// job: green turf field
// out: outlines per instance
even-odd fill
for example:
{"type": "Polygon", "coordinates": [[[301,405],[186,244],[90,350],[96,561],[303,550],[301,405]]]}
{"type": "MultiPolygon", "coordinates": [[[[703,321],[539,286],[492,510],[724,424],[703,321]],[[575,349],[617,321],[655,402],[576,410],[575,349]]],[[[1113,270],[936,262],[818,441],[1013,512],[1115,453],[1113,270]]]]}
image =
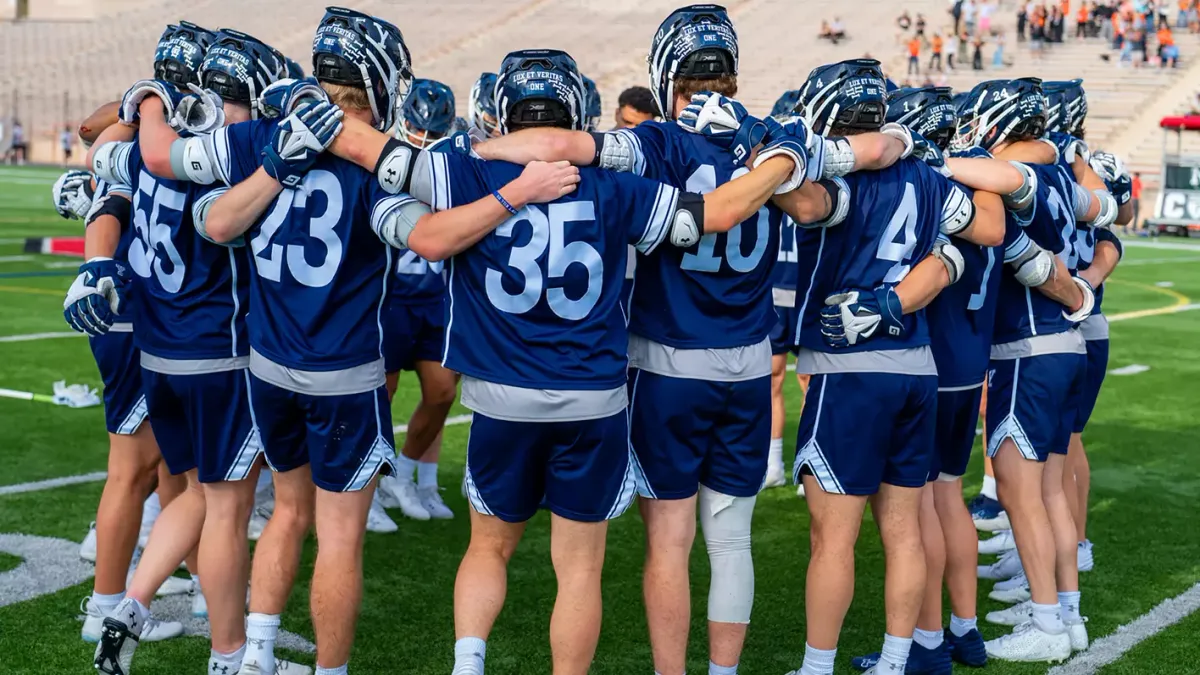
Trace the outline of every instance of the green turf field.
{"type": "MultiPolygon", "coordinates": [[[[1139,363],[1150,369],[1135,375],[1109,377],[1085,439],[1092,459],[1092,507],[1089,536],[1095,542],[1096,570],[1082,575],[1083,607],[1093,639],[1105,636],[1200,581],[1197,506],[1200,495],[1196,411],[1200,405],[1200,311],[1143,312],[1200,302],[1200,248],[1131,248],[1106,293],[1105,311],[1113,320],[1110,370],[1139,363]]],[[[460,516],[451,522],[401,522],[399,533],[366,537],[364,601],[351,673],[445,674],[451,670],[454,637],[451,606],[454,573],[468,538],[467,507],[458,490],[468,426],[447,428],[442,473],[446,502],[460,516]]],[[[0,167],[0,387],[49,394],[54,380],[101,384],[85,339],[71,336],[5,342],[4,336],[67,332],[60,305],[77,261],[23,253],[19,240],[27,236],[81,233],[80,223],[60,220],[50,207],[50,186],[57,172],[0,167]]],[[[770,490],[760,497],[755,522],[756,604],[741,673],[779,675],[800,665],[804,646],[804,598],[808,513],[791,488],[770,490]]],[[[107,442],[100,408],[78,410],[0,398],[0,486],[104,470],[107,442]]],[[[510,566],[508,603],[488,644],[488,673],[505,675],[549,673],[548,621],[556,587],[549,562],[547,518],[536,517],[510,566]]],[[[91,647],[79,641],[78,603],[91,589],[90,581],[0,609],[0,674],[63,674],[91,672],[91,647]]],[[[652,672],[641,594],[642,526],[634,509],[612,524],[605,573],[605,620],[593,673],[610,675],[652,672]]],[[[0,497],[0,533],[21,533],[79,541],[93,517],[102,485],[97,482],[0,497]]],[[[848,672],[850,656],[879,649],[883,629],[882,554],[875,528],[867,527],[858,548],[856,596],[841,639],[838,672],[848,672]]],[[[1193,616],[1147,640],[1099,673],[1144,675],[1200,672],[1200,616],[1193,616]]],[[[203,639],[189,638],[142,646],[135,668],[139,675],[201,673],[209,651],[203,639]]],[[[705,603],[708,576],[703,544],[698,540],[691,570],[694,592],[690,672],[706,673],[705,603]]],[[[305,578],[316,550],[311,543],[283,627],[311,639],[305,578]]],[[[405,422],[418,397],[415,378],[405,376],[393,412],[396,423],[405,422]]],[[[1045,665],[993,664],[987,672],[1005,675],[1048,672],[1045,665]]],[[[787,442],[792,448],[801,398],[791,380],[787,442]]],[[[983,623],[982,614],[1003,607],[986,599],[980,604],[981,628],[988,639],[1010,630],[983,623]]],[[[0,597],[4,576],[18,561],[0,551],[0,597]]],[[[981,464],[976,457],[967,485],[978,487],[981,464]]],[[[311,655],[289,654],[311,665],[311,655]]]]}

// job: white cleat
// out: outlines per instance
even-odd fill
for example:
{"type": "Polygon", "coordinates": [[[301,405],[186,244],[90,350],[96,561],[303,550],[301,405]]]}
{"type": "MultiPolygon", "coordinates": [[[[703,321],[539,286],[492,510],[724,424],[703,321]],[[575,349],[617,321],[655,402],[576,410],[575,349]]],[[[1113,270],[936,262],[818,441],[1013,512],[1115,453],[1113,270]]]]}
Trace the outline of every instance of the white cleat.
{"type": "Polygon", "coordinates": [[[1089,644],[1089,639],[1085,624],[1087,621],[1087,617],[1081,617],[1080,621],[1074,623],[1065,621],[1064,620],[1070,640],[1071,648],[1073,652],[1078,652],[1086,650],[1089,644]]]}
{"type": "Polygon", "coordinates": [[[997,555],[1016,548],[1015,540],[1010,530],[1005,530],[997,533],[993,536],[987,539],[980,539],[978,543],[978,553],[992,555],[997,555]]]}
{"type": "Polygon", "coordinates": [[[191,579],[183,578],[170,575],[156,591],[156,597],[161,597],[173,595],[190,594],[193,590],[194,585],[191,579]]]}
{"type": "Polygon", "coordinates": [[[1077,567],[1079,572],[1089,572],[1094,568],[1093,547],[1089,539],[1079,543],[1077,549],[1077,567]]]}
{"type": "Polygon", "coordinates": [[[1066,631],[1058,634],[1047,633],[1036,627],[1031,620],[1017,626],[1011,634],[984,643],[988,657],[1002,660],[1022,662],[1061,662],[1070,657],[1072,652],[1071,640],[1066,631]]]}
{"type": "Polygon", "coordinates": [[[269,670],[255,661],[243,662],[239,670],[236,675],[265,675],[270,672],[276,675],[312,675],[313,669],[304,665],[280,659],[275,659],[274,670],[269,670]]]}
{"type": "Polygon", "coordinates": [[[386,498],[382,497],[385,506],[398,507],[407,518],[424,521],[431,519],[431,514],[423,506],[415,484],[411,479],[406,477],[385,476],[380,479],[378,493],[385,493],[386,498]]]}
{"type": "Polygon", "coordinates": [[[96,524],[93,520],[89,526],[88,532],[80,546],[79,554],[81,559],[94,563],[96,560],[96,524]]]}
{"type": "Polygon", "coordinates": [[[189,596],[191,600],[191,615],[196,618],[208,619],[208,611],[206,599],[200,587],[194,584],[192,588],[189,592],[189,596]]]}
{"type": "Polygon", "coordinates": [[[378,499],[373,499],[369,510],[366,528],[368,531],[378,533],[391,533],[395,532],[399,529],[397,524],[391,519],[378,499]]]}
{"type": "Polygon", "coordinates": [[[1032,620],[1032,606],[1031,599],[1017,604],[1002,610],[995,611],[987,613],[985,619],[990,623],[1007,626],[1016,626],[1032,620]]]}
{"type": "Polygon", "coordinates": [[[988,597],[994,600],[1011,604],[1024,602],[1032,599],[1027,578],[1023,572],[1012,578],[998,582],[994,586],[988,597]]]}
{"type": "Polygon", "coordinates": [[[805,498],[805,488],[803,483],[799,483],[797,487],[797,491],[796,493],[799,498],[805,498]]]}
{"type": "Polygon", "coordinates": [[[982,565],[977,567],[978,578],[982,579],[1001,580],[1010,579],[1021,573],[1023,569],[1017,550],[1013,549],[1004,553],[997,562],[990,565],[982,565]]]}
{"type": "Polygon", "coordinates": [[[261,506],[256,506],[252,512],[248,525],[247,532],[249,541],[258,541],[262,534],[271,515],[271,511],[265,511],[261,506]]]}
{"type": "Polygon", "coordinates": [[[421,500],[421,504],[432,519],[453,519],[454,515],[441,498],[439,488],[435,485],[417,488],[421,500]]]}
{"type": "Polygon", "coordinates": [[[975,519],[974,521],[977,531],[996,532],[1004,530],[1011,530],[1011,523],[1007,515],[1006,511],[1000,511],[995,518],[989,519],[975,519]]]}
{"type": "Polygon", "coordinates": [[[763,489],[786,486],[787,482],[787,478],[782,461],[778,464],[773,464],[768,468],[763,485],[763,489]]]}

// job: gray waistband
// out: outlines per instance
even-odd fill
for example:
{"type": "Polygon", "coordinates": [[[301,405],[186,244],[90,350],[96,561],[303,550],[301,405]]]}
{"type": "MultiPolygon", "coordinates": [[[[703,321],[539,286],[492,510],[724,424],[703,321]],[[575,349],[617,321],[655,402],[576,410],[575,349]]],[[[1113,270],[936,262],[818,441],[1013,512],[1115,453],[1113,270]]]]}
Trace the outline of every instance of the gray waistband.
{"type": "Polygon", "coordinates": [[[631,334],[628,347],[630,366],[658,374],[672,377],[710,381],[737,382],[760,378],[771,374],[771,347],[768,339],[751,346],[720,349],[679,349],[658,343],[643,337],[631,334]]]}
{"type": "Polygon", "coordinates": [[[1085,341],[1101,340],[1105,340],[1109,339],[1109,324],[1107,318],[1102,314],[1093,314],[1080,324],[1079,329],[1085,341]]]}
{"type": "Polygon", "coordinates": [[[379,359],[362,365],[346,369],[331,371],[308,371],[291,368],[276,363],[252,349],[249,358],[249,368],[252,374],[264,381],[290,391],[319,396],[346,395],[373,391],[386,383],[383,359],[379,359]]]}
{"type": "Polygon", "coordinates": [[[774,287],[772,290],[773,300],[773,304],[778,307],[784,307],[791,308],[795,307],[796,290],[774,287]]]}
{"type": "Polygon", "coordinates": [[[828,353],[805,349],[799,351],[796,361],[796,373],[827,374],[849,372],[862,372],[910,375],[938,375],[931,348],[927,346],[908,349],[873,351],[850,353],[828,353]]]}
{"type": "Polygon", "coordinates": [[[124,333],[133,333],[133,327],[132,322],[126,321],[124,322],[114,322],[109,328],[109,332],[124,333]]]}
{"type": "Polygon", "coordinates": [[[637,248],[629,244],[627,254],[627,261],[625,275],[625,280],[630,280],[634,279],[635,272],[637,261],[637,248]]]}
{"type": "Polygon", "coordinates": [[[623,386],[609,390],[553,390],[524,388],[499,384],[464,376],[461,393],[461,403],[469,409],[495,419],[518,422],[553,422],[586,420],[606,418],[623,411],[627,406],[627,389],[623,386]]]}
{"type": "Polygon", "coordinates": [[[1073,329],[1064,332],[1047,335],[1040,335],[1011,342],[992,346],[990,358],[994,360],[1009,360],[1047,354],[1069,353],[1086,354],[1086,348],[1083,337],[1078,330],[1073,329]]]}
{"type": "Polygon", "coordinates": [[[164,358],[152,355],[142,350],[141,355],[141,363],[142,367],[155,372],[171,375],[189,375],[222,372],[247,368],[250,361],[249,357],[233,357],[217,359],[199,359],[189,360],[164,358]]]}

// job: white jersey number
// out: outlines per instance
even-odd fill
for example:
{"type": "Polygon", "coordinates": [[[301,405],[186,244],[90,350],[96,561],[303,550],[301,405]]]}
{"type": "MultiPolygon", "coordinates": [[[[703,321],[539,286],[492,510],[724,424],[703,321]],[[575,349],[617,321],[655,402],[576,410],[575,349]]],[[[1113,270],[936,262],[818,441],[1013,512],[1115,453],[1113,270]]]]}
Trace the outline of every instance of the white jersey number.
{"type": "Polygon", "coordinates": [[[285,189],[275,200],[274,207],[262,224],[259,232],[250,242],[258,272],[264,279],[280,282],[285,261],[290,274],[297,282],[312,288],[324,287],[333,281],[342,259],[343,246],[334,229],[342,214],[343,199],[341,185],[333,173],[316,169],[306,174],[301,189],[285,189]],[[326,197],[326,207],[323,213],[308,218],[308,236],[321,242],[326,253],[319,264],[311,266],[305,255],[305,245],[289,244],[284,252],[284,246],[270,242],[293,209],[304,209],[311,193],[322,192],[326,197]]]}
{"type": "Polygon", "coordinates": [[[887,283],[898,283],[906,277],[911,267],[911,256],[917,243],[916,229],[917,221],[917,203],[914,186],[910,183],[905,183],[905,188],[899,209],[892,216],[878,245],[876,258],[895,263],[886,274],[883,281],[887,283]]]}
{"type": "Polygon", "coordinates": [[[513,314],[523,314],[533,309],[544,293],[551,311],[565,320],[580,320],[586,317],[599,300],[603,277],[603,260],[594,247],[584,241],[566,242],[566,223],[595,221],[594,203],[587,201],[549,204],[548,216],[538,207],[527,206],[498,227],[495,235],[512,238],[517,223],[528,223],[533,230],[528,244],[511,248],[508,266],[518,271],[524,280],[522,291],[512,294],[504,288],[502,271],[488,268],[485,276],[486,294],[496,309],[513,314]],[[547,281],[564,278],[569,267],[575,264],[585,266],[588,277],[586,292],[577,299],[571,299],[561,287],[546,288],[547,281]],[[547,252],[544,272],[539,261],[547,252]]]}
{"type": "Polygon", "coordinates": [[[396,271],[400,274],[411,275],[425,275],[431,271],[436,274],[441,274],[444,268],[444,261],[440,261],[431,263],[422,258],[414,252],[410,250],[406,250],[399,258],[396,271]]]}
{"type": "MultiPolygon", "coordinates": [[[[743,222],[728,230],[725,249],[725,260],[733,270],[742,273],[749,273],[756,268],[766,252],[770,233],[769,212],[765,205],[757,211],[756,230],[757,235],[754,248],[748,256],[742,254],[743,230],[743,222]]],[[[718,234],[712,233],[702,236],[696,253],[685,253],[682,259],[681,268],[685,270],[712,273],[719,272],[721,265],[721,259],[715,250],[718,234]]],[[[716,171],[713,165],[702,165],[687,179],[686,190],[693,193],[706,194],[716,189],[716,171]]],[[[750,171],[743,166],[733,172],[731,179],[735,179],[750,171]]]]}
{"type": "Polygon", "coordinates": [[[172,294],[180,292],[186,271],[184,263],[172,240],[172,231],[170,225],[164,222],[164,209],[178,213],[176,220],[181,223],[187,195],[171,189],[158,183],[150,174],[142,171],[138,181],[138,190],[134,197],[134,226],[137,237],[131,242],[128,255],[131,268],[141,277],[149,279],[152,273],[164,290],[172,294]],[[149,217],[143,207],[145,198],[150,200],[149,217]],[[169,261],[169,273],[163,266],[163,256],[169,261]]]}

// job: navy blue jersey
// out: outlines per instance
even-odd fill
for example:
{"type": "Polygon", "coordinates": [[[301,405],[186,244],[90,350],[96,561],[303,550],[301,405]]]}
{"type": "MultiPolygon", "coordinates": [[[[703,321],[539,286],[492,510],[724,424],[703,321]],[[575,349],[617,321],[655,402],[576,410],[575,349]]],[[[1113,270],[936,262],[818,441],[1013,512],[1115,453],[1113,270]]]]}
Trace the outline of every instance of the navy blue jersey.
{"type": "MultiPolygon", "coordinates": [[[[1065,250],[1064,260],[1071,271],[1081,271],[1089,268],[1093,261],[1097,240],[1092,226],[1086,223],[1076,221],[1074,236],[1064,242],[1065,250]]],[[[1048,136],[1048,140],[1054,144],[1059,154],[1056,164],[1074,180],[1074,169],[1067,160],[1069,156],[1080,155],[1086,158],[1088,150],[1084,142],[1070,135],[1052,131],[1048,136]]],[[[1095,290],[1095,308],[1092,314],[1100,314],[1104,288],[1103,284],[1095,290]]]]}
{"type": "MultiPolygon", "coordinates": [[[[1038,184],[1033,218],[1024,229],[1025,234],[1042,248],[1056,254],[1071,266],[1069,241],[1073,241],[1076,235],[1075,226],[1074,179],[1069,170],[1060,165],[1043,165],[1029,164],[1037,176],[1038,184]]],[[[1070,329],[1072,325],[1062,314],[1063,306],[1035,289],[1027,288],[1018,282],[1011,267],[1006,265],[1001,278],[994,344],[1002,344],[1030,337],[1060,333],[1070,329]]],[[[1013,249],[1024,245],[1018,241],[1006,247],[1005,258],[1010,261],[1019,251],[1013,249]]],[[[1009,212],[1007,219],[1011,222],[1015,217],[1009,212]]]]}
{"type": "MultiPolygon", "coordinates": [[[[274,363],[305,371],[334,371],[366,364],[382,358],[380,314],[392,275],[393,251],[374,232],[378,218],[390,205],[412,199],[406,195],[393,196],[383,191],[373,173],[326,153],[311,167],[298,189],[284,189],[245,236],[252,260],[251,299],[254,308],[249,325],[251,347],[274,363]]],[[[261,152],[278,120],[259,120],[232,125],[214,134],[222,177],[233,185],[250,176],[261,164],[261,152]]]]}
{"type": "MultiPolygon", "coordinates": [[[[1098,241],[1096,235],[1095,228],[1088,224],[1077,221],[1075,235],[1071,241],[1072,259],[1075,264],[1072,270],[1081,271],[1089,269],[1094,260],[1095,252],[1098,241]]],[[[1095,306],[1092,314],[1102,314],[1101,307],[1103,299],[1105,285],[1102,283],[1095,291],[1095,306]]]]}
{"type": "Polygon", "coordinates": [[[409,249],[398,253],[395,268],[396,275],[392,282],[391,294],[397,301],[411,303],[439,301],[445,296],[444,262],[430,263],[409,249]]]}
{"type": "Polygon", "coordinates": [[[912,267],[932,252],[943,219],[968,217],[970,210],[968,195],[919,159],[907,158],[881,171],[856,172],[838,180],[849,193],[849,212],[840,224],[822,228],[797,230],[799,250],[799,280],[797,345],[816,351],[842,353],[904,349],[930,345],[924,310],[903,317],[905,332],[900,338],[884,336],[851,347],[833,349],[821,337],[820,313],[828,296],[848,290],[871,290],[882,284],[896,284],[906,277],[912,267]]]}
{"type": "MultiPolygon", "coordinates": [[[[1004,248],[980,246],[962,239],[954,239],[953,244],[962,254],[965,264],[962,275],[958,281],[942,290],[926,309],[931,345],[937,368],[940,389],[974,386],[982,382],[989,363],[994,327],[1004,248]]],[[[1014,222],[1011,227],[1014,238],[1020,231],[1014,222]]],[[[968,187],[958,185],[966,194],[974,194],[968,187]]]]}
{"type": "MultiPolygon", "coordinates": [[[[732,348],[757,344],[766,340],[776,322],[771,293],[773,257],[778,251],[783,212],[769,203],[748,220],[725,233],[705,234],[697,245],[684,249],[667,245],[638,260],[631,306],[630,332],[664,345],[686,349],[732,348]]],[[[687,132],[673,122],[646,122],[635,128],[614,132],[625,135],[636,149],[638,173],[689,192],[704,194],[748,171],[743,167],[735,168],[731,153],[714,145],[698,135],[687,132]]]]}
{"type": "MultiPolygon", "coordinates": [[[[130,189],[127,183],[122,183],[96,176],[96,187],[93,198],[93,204],[97,203],[101,198],[108,194],[130,196],[130,189]]],[[[116,249],[112,256],[114,260],[129,261],[129,249],[136,236],[132,222],[121,223],[121,230],[116,249]]],[[[113,323],[132,323],[138,306],[137,297],[138,285],[137,280],[133,280],[125,296],[121,315],[115,319],[113,323]]]]}
{"type": "MultiPolygon", "coordinates": [[[[628,334],[619,304],[630,243],[643,253],[653,253],[666,235],[680,193],[672,187],[631,175],[584,167],[576,191],[550,204],[527,205],[472,247],[452,258],[448,266],[448,317],[443,363],[447,368],[478,379],[516,387],[557,390],[605,390],[622,386],[626,382],[628,334]]],[[[442,210],[471,203],[490,194],[521,174],[521,167],[503,162],[486,162],[463,155],[435,153],[430,163],[433,208],[442,210]]]]}
{"type": "Polygon", "coordinates": [[[772,272],[772,287],[794,291],[797,286],[798,265],[797,228],[793,220],[789,217],[785,216],[782,223],[778,253],[772,272]]]}

